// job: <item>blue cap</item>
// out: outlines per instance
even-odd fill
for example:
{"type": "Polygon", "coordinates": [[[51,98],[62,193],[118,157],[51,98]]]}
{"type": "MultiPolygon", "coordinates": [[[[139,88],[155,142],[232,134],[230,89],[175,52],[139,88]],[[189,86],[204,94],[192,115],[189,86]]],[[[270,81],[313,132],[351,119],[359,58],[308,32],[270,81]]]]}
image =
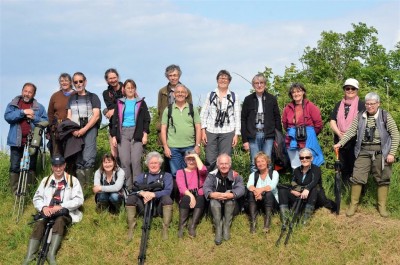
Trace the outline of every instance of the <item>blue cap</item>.
{"type": "Polygon", "coordinates": [[[65,160],[63,156],[59,155],[56,155],[52,157],[51,162],[52,165],[61,165],[65,163],[65,160]]]}

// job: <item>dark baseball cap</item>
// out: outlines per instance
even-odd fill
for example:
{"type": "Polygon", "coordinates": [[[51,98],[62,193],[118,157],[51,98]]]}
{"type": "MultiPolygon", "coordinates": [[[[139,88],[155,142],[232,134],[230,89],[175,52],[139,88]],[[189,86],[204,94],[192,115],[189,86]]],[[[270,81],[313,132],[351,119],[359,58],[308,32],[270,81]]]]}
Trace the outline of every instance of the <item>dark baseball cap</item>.
{"type": "Polygon", "coordinates": [[[65,160],[63,156],[59,155],[56,155],[52,157],[51,162],[52,165],[61,165],[65,163],[65,160]]]}

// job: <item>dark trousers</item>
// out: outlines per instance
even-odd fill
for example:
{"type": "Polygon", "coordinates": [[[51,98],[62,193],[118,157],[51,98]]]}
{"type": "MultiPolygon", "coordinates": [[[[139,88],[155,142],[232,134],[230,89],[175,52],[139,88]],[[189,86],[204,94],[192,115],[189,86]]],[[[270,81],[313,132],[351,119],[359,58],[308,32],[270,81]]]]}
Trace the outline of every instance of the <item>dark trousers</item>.
{"type": "Polygon", "coordinates": [[[264,192],[262,195],[262,199],[257,201],[256,201],[253,193],[251,192],[248,193],[248,203],[251,204],[255,204],[257,205],[257,209],[261,209],[263,210],[266,208],[264,207],[269,207],[273,208],[274,207],[275,199],[273,194],[270,190],[269,192],[264,192]]]}
{"type": "MultiPolygon", "coordinates": [[[[183,196],[179,204],[179,208],[188,209],[190,209],[190,197],[186,195],[184,196],[183,196]]],[[[194,197],[196,198],[196,204],[194,208],[199,208],[204,209],[205,205],[205,199],[203,195],[202,195],[194,197]]]]}
{"type": "MultiPolygon", "coordinates": [[[[279,190],[279,201],[280,205],[291,205],[296,201],[298,197],[297,197],[290,192],[292,190],[288,189],[282,188],[280,189],[279,190]]],[[[311,190],[310,191],[307,200],[307,204],[309,204],[313,206],[315,206],[318,196],[318,191],[319,191],[318,187],[316,187],[311,190]]]]}
{"type": "MultiPolygon", "coordinates": [[[[155,201],[153,205],[153,209],[156,209],[155,215],[162,216],[162,207],[167,205],[171,205],[174,203],[173,202],[170,196],[162,196],[161,198],[155,199],[155,201]]],[[[129,195],[126,200],[126,206],[136,206],[138,210],[139,213],[144,213],[144,205],[143,198],[137,195],[129,195]]]]}
{"type": "MultiPolygon", "coordinates": [[[[53,234],[57,234],[62,236],[64,235],[66,226],[72,223],[72,218],[68,215],[66,216],[61,216],[57,217],[53,226],[53,230],[52,232],[53,234]]],[[[48,221],[47,219],[43,219],[41,220],[36,222],[32,232],[31,239],[41,240],[45,232],[46,226],[46,225],[48,221]]]]}

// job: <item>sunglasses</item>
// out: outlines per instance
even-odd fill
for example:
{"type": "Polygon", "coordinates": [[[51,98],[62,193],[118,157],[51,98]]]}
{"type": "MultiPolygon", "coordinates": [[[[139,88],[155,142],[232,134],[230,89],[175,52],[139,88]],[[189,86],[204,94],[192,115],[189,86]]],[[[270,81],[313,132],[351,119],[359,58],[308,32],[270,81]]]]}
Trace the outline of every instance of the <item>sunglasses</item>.
{"type": "Polygon", "coordinates": [[[78,81],[73,81],[74,84],[82,83],[85,81],[83,80],[76,80],[78,81]]]}
{"type": "Polygon", "coordinates": [[[351,91],[349,90],[354,91],[358,89],[354,87],[353,87],[345,87],[344,90],[347,91],[351,91]]]}
{"type": "Polygon", "coordinates": [[[311,159],[311,156],[300,156],[299,159],[302,160],[306,159],[309,160],[311,159]]]}

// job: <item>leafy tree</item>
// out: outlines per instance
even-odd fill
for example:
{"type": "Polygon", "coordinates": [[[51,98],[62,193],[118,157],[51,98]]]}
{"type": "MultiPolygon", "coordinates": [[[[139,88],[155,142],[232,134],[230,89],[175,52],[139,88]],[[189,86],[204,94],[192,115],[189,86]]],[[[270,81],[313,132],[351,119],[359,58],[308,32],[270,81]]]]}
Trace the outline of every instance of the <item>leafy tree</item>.
{"type": "MultiPolygon", "coordinates": [[[[399,65],[399,45],[397,45],[397,50],[387,53],[384,47],[378,43],[378,31],[373,27],[369,27],[364,23],[352,24],[354,30],[343,33],[338,33],[331,31],[321,33],[321,40],[318,41],[316,48],[306,47],[303,55],[300,60],[305,68],[301,73],[312,83],[319,84],[323,84],[327,82],[340,83],[350,77],[356,78],[366,86],[375,87],[395,86],[397,89],[399,84],[394,80],[398,80],[398,71],[394,71],[399,65]]],[[[393,89],[392,93],[396,92],[393,89]]]]}

